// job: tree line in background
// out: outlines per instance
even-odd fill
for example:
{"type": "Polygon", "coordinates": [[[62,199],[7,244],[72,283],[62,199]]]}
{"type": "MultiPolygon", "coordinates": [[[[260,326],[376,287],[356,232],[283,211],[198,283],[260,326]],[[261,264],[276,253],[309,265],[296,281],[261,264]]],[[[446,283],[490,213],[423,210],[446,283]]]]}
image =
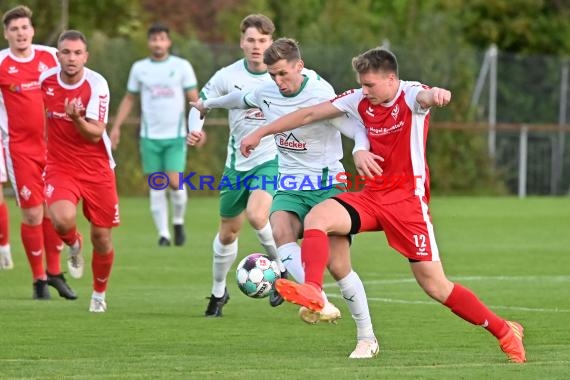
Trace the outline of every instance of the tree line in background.
{"type": "MultiPolygon", "coordinates": [[[[201,86],[219,68],[240,57],[239,40],[239,22],[248,13],[263,13],[272,18],[276,25],[276,36],[287,36],[300,41],[306,66],[316,70],[340,92],[357,85],[350,67],[350,59],[362,51],[389,41],[390,47],[399,58],[402,78],[450,88],[455,94],[450,108],[434,112],[433,120],[470,121],[476,116],[469,109],[469,103],[484,51],[493,42],[501,51],[522,54],[545,54],[562,57],[570,51],[570,0],[475,0],[467,2],[459,0],[413,0],[392,2],[377,0],[212,0],[139,0],[38,0],[20,1],[4,0],[0,3],[2,12],[17,4],[26,4],[34,11],[35,43],[48,43],[65,27],[82,30],[89,39],[90,60],[89,66],[106,76],[111,90],[111,117],[115,112],[125,89],[129,68],[134,61],[147,55],[146,30],[152,22],[159,21],[171,26],[174,42],[173,53],[191,60],[201,86]]],[[[442,131],[432,130],[429,141],[433,188],[437,191],[448,193],[504,193],[499,173],[494,172],[487,158],[484,137],[480,132],[442,131]]],[[[136,126],[132,125],[132,138],[123,137],[120,149],[116,154],[118,186],[122,194],[147,194],[147,189],[139,165],[136,126]]],[[[199,173],[219,175],[224,162],[227,127],[208,127],[210,138],[208,144],[199,151],[190,150],[188,169],[199,173]]],[[[525,109],[511,111],[523,120],[525,109]]],[[[347,165],[351,169],[350,154],[345,154],[347,165]]],[[[529,99],[521,99],[521,104],[529,103],[529,99]]],[[[223,111],[214,116],[225,117],[223,111]]],[[[513,76],[512,80],[525,79],[513,76]]]]}

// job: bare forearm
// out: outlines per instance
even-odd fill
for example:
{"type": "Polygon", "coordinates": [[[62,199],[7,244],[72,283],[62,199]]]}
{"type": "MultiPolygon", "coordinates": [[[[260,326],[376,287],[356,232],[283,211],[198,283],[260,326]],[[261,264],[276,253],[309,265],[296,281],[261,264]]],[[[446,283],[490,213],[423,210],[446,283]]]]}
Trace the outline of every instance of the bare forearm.
{"type": "Polygon", "coordinates": [[[437,106],[441,107],[446,105],[450,102],[451,98],[451,92],[448,90],[436,87],[433,87],[428,90],[422,90],[417,94],[416,101],[420,104],[422,108],[426,109],[433,106],[437,106]]]}
{"type": "Polygon", "coordinates": [[[72,120],[79,133],[87,140],[93,143],[97,143],[101,139],[106,127],[104,123],[81,117],[76,118],[72,118],[72,120]]]}
{"type": "Polygon", "coordinates": [[[282,132],[292,130],[299,127],[304,125],[309,124],[314,121],[313,114],[310,108],[301,108],[301,109],[283,116],[276,120],[259,128],[256,132],[260,138],[282,132]]]}

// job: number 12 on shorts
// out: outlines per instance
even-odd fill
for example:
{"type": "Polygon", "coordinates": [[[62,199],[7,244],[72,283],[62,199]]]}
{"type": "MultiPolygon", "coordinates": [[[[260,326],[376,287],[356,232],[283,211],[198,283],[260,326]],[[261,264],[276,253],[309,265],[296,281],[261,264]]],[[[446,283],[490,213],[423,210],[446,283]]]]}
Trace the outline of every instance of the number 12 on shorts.
{"type": "Polygon", "coordinates": [[[414,243],[417,248],[417,253],[415,253],[419,256],[425,256],[429,254],[426,251],[426,236],[423,234],[414,234],[413,237],[414,243]]]}

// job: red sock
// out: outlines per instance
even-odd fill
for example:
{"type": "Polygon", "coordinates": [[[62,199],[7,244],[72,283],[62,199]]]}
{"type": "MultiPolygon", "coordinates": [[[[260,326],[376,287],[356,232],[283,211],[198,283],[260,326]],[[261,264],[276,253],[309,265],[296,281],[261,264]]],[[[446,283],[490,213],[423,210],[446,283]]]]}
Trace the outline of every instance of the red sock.
{"type": "Polygon", "coordinates": [[[61,239],[66,245],[71,246],[76,242],[79,236],[75,225],[70,230],[63,234],[58,234],[61,239]]]}
{"type": "Polygon", "coordinates": [[[9,242],[9,217],[8,208],[5,202],[1,204],[0,205],[0,245],[4,246],[8,244],[9,242]]]}
{"type": "Polygon", "coordinates": [[[47,272],[53,275],[57,275],[61,273],[60,253],[63,248],[63,242],[55,230],[52,223],[50,219],[44,217],[42,224],[47,265],[47,272]]]}
{"type": "Polygon", "coordinates": [[[505,321],[490,310],[477,297],[473,292],[468,289],[463,287],[459,284],[455,283],[451,293],[448,298],[443,304],[451,309],[451,311],[463,319],[475,325],[482,326],[499,339],[505,336],[509,330],[509,328],[505,321]]]}
{"type": "Polygon", "coordinates": [[[324,281],[324,273],[328,262],[329,252],[329,247],[328,236],[323,230],[311,229],[309,230],[305,230],[301,249],[301,258],[305,269],[305,283],[310,283],[321,289],[324,281]]]}
{"type": "Polygon", "coordinates": [[[34,281],[38,279],[46,279],[45,270],[43,264],[43,258],[44,252],[43,245],[44,243],[42,225],[37,225],[33,226],[22,223],[20,228],[22,241],[32,272],[34,281]]]}
{"type": "Polygon", "coordinates": [[[93,251],[92,263],[93,283],[93,287],[94,291],[99,292],[105,292],[109,279],[114,258],[114,249],[107,254],[101,254],[93,251]]]}

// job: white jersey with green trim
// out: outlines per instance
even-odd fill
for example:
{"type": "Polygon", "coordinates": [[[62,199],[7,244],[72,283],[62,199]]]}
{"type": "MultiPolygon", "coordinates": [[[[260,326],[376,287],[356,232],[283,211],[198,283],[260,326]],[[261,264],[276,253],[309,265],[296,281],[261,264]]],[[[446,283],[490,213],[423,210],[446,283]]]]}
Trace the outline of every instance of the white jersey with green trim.
{"type": "Polygon", "coordinates": [[[152,139],[165,139],[186,137],[186,91],[197,87],[197,82],[195,74],[190,62],[177,56],[170,55],[165,61],[157,61],[147,58],[135,62],[131,68],[127,85],[127,91],[141,96],[141,124],[140,133],[141,137],[152,139]]]}
{"type": "MultiPolygon", "coordinates": [[[[253,131],[266,123],[266,118],[259,108],[252,108],[248,109],[231,109],[228,113],[230,135],[228,140],[227,149],[226,167],[241,171],[247,171],[265,162],[276,159],[277,151],[273,139],[269,136],[263,139],[254,152],[247,158],[240,154],[239,148],[242,139],[253,131]]],[[[241,59],[217,71],[200,92],[200,96],[203,100],[223,96],[235,91],[249,91],[264,83],[268,83],[275,86],[274,82],[266,71],[257,73],[248,70],[245,59],[241,59]]]]}
{"type": "MultiPolygon", "coordinates": [[[[280,179],[278,188],[283,189],[283,183],[297,182],[296,190],[313,190],[340,182],[336,179],[345,172],[341,161],[343,154],[340,131],[334,126],[338,119],[320,121],[303,126],[296,129],[271,136],[278,148],[278,160],[280,179]],[[308,186],[300,186],[301,182],[308,186]],[[283,176],[288,176],[285,182],[283,176]]],[[[331,85],[310,69],[303,72],[305,78],[299,90],[294,94],[286,96],[281,93],[275,83],[270,83],[260,86],[245,96],[244,101],[249,105],[259,107],[270,122],[299,109],[327,101],[335,97],[335,92],[331,85]]]]}

